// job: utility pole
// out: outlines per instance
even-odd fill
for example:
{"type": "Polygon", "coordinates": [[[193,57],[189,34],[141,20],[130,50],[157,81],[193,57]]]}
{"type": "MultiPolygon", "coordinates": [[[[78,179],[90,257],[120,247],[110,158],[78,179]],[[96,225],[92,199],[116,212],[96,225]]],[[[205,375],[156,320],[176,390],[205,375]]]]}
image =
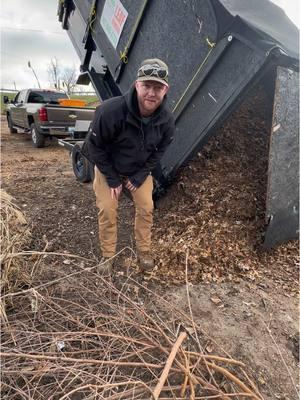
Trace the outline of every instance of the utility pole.
{"type": "Polygon", "coordinates": [[[32,66],[31,65],[30,61],[28,61],[28,67],[31,68],[36,79],[38,84],[38,87],[41,88],[39,81],[35,72],[32,66]]]}

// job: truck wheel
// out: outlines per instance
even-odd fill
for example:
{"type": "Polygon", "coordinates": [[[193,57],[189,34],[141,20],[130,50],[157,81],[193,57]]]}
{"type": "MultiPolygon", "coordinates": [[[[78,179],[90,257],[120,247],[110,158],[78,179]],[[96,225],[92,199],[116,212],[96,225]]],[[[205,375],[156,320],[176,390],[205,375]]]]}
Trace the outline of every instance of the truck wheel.
{"type": "Polygon", "coordinates": [[[31,134],[32,140],[34,147],[39,148],[43,148],[45,145],[45,136],[40,133],[37,128],[35,124],[34,123],[30,125],[31,130],[31,134]]]}
{"type": "Polygon", "coordinates": [[[79,146],[75,145],[72,150],[72,163],[73,171],[75,175],[77,180],[83,183],[91,182],[93,178],[93,167],[91,163],[87,160],[87,158],[82,155],[81,150],[79,146]]]}
{"type": "Polygon", "coordinates": [[[7,122],[10,133],[17,133],[17,129],[14,128],[12,122],[11,117],[8,113],[7,118],[7,122]]]}

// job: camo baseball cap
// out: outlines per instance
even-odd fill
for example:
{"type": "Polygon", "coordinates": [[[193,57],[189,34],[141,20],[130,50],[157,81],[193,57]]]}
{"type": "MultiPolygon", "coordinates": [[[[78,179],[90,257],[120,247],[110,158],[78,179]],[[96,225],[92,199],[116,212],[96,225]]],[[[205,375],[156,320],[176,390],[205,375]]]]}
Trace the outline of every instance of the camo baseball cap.
{"type": "Polygon", "coordinates": [[[142,62],[138,70],[137,79],[137,81],[154,81],[159,82],[167,86],[169,86],[168,80],[169,76],[168,71],[168,67],[166,63],[161,60],[157,58],[152,58],[154,59],[147,59],[142,62]]]}

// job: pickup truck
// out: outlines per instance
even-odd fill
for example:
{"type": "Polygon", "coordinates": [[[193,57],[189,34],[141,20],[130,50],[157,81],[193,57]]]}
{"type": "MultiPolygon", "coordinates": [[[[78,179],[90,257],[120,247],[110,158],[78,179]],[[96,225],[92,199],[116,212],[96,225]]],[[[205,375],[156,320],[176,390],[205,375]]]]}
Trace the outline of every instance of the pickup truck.
{"type": "Polygon", "coordinates": [[[78,106],[68,106],[62,104],[70,102],[68,95],[63,92],[55,90],[39,89],[28,89],[19,91],[11,103],[6,95],[3,99],[5,104],[7,104],[6,111],[6,117],[10,133],[17,133],[17,127],[31,134],[33,145],[38,148],[43,148],[47,137],[52,137],[61,138],[68,137],[74,129],[76,121],[80,120],[89,121],[93,120],[94,108],[78,106]]]}

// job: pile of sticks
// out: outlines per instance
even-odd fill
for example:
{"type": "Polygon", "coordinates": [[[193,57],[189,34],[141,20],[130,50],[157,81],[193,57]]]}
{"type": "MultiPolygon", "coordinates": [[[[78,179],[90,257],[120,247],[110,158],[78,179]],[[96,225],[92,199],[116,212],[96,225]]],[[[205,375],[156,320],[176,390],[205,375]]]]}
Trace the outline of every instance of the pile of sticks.
{"type": "Polygon", "coordinates": [[[110,280],[106,280],[97,273],[97,265],[79,266],[77,261],[76,271],[39,287],[8,294],[13,300],[13,308],[8,312],[2,328],[2,399],[61,399],[223,399],[262,399],[255,385],[246,374],[244,364],[231,358],[222,351],[217,355],[208,354],[204,349],[208,339],[191,317],[169,307],[169,311],[158,312],[157,305],[167,301],[128,276],[121,287],[110,280]]]}

